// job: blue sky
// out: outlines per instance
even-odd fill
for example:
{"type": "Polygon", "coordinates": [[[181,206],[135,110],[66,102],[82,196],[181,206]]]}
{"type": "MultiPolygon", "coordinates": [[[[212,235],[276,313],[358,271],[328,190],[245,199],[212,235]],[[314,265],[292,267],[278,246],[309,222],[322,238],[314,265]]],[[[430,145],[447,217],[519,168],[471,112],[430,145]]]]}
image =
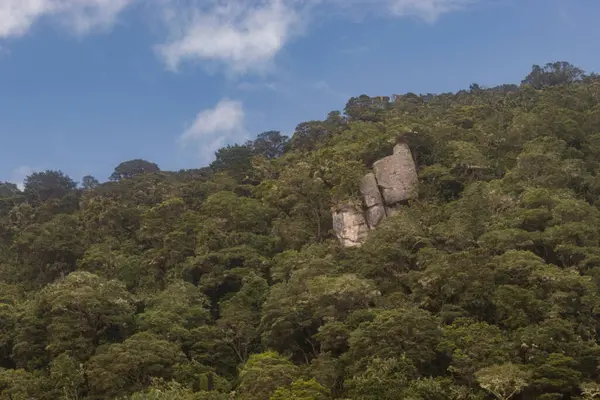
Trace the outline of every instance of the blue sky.
{"type": "Polygon", "coordinates": [[[301,121],[324,118],[329,111],[343,108],[349,96],[456,91],[473,83],[488,86],[504,83],[518,83],[535,63],[566,60],[590,72],[600,72],[600,54],[598,50],[600,0],[110,0],[0,0],[0,180],[19,182],[32,170],[59,169],[77,180],[88,173],[104,181],[119,162],[135,158],[151,160],[166,170],[201,167],[211,161],[214,150],[228,143],[241,142],[266,130],[280,130],[290,135],[301,121]]]}

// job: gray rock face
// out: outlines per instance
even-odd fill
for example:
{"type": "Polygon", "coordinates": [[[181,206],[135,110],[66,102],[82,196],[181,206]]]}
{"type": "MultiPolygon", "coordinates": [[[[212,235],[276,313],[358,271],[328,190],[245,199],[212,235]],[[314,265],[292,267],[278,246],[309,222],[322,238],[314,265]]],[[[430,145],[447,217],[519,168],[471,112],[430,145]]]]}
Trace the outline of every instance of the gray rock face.
{"type": "Polygon", "coordinates": [[[416,198],[418,194],[418,178],[416,168],[410,148],[405,144],[397,144],[394,149],[393,155],[384,158],[374,163],[373,167],[374,173],[370,173],[364,176],[360,183],[360,192],[363,198],[363,206],[346,203],[332,209],[334,231],[341,244],[345,247],[354,247],[359,246],[366,240],[369,230],[373,230],[386,218],[391,216],[397,212],[401,202],[416,198]]]}
{"type": "Polygon", "coordinates": [[[382,197],[379,189],[375,175],[373,173],[369,173],[363,177],[360,183],[360,191],[363,196],[366,207],[371,207],[383,203],[382,197]]]}
{"type": "Polygon", "coordinates": [[[332,210],[333,218],[333,228],[337,237],[342,245],[345,247],[356,247],[361,245],[366,239],[369,229],[362,210],[351,204],[345,204],[337,207],[332,210]]]}
{"type": "Polygon", "coordinates": [[[381,221],[387,217],[386,211],[383,205],[378,205],[373,207],[369,208],[365,211],[365,216],[369,229],[373,230],[378,226],[381,221]]]}
{"type": "Polygon", "coordinates": [[[366,208],[365,215],[367,223],[370,229],[374,229],[386,216],[386,212],[384,206],[383,199],[380,192],[375,175],[372,172],[363,177],[360,184],[360,191],[363,197],[364,203],[366,208]]]}
{"type": "Polygon", "coordinates": [[[394,147],[394,154],[384,158],[375,162],[373,166],[377,183],[381,190],[382,195],[386,205],[393,205],[397,203],[416,198],[418,195],[418,178],[415,164],[409,147],[405,144],[399,144],[394,147]]]}

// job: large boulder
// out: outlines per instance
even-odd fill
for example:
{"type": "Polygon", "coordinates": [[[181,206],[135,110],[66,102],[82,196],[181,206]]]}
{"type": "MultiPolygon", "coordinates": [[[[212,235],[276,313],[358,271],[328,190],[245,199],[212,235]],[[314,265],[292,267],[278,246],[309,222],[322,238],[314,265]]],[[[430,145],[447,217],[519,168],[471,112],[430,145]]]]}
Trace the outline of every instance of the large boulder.
{"type": "Polygon", "coordinates": [[[374,229],[386,216],[386,213],[382,196],[381,195],[375,175],[372,172],[363,177],[360,183],[360,191],[363,197],[364,203],[366,208],[365,215],[367,223],[370,229],[374,229]]]}
{"type": "Polygon", "coordinates": [[[415,163],[410,149],[407,144],[402,143],[395,146],[393,155],[384,158],[375,162],[373,166],[377,183],[380,188],[385,204],[389,206],[398,203],[416,198],[418,195],[418,178],[415,163]]]}
{"type": "Polygon", "coordinates": [[[352,204],[343,204],[332,209],[333,223],[333,228],[337,238],[344,247],[354,247],[359,246],[366,240],[369,229],[365,220],[362,210],[358,207],[352,204]]]}

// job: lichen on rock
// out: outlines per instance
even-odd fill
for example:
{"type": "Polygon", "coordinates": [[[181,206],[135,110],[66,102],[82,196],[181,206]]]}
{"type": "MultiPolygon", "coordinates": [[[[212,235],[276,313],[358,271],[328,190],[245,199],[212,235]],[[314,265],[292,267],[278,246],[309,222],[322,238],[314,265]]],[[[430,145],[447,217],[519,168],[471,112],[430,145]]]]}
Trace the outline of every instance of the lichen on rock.
{"type": "Polygon", "coordinates": [[[364,217],[363,210],[353,204],[348,203],[337,206],[332,209],[333,219],[333,228],[335,233],[341,244],[345,247],[353,247],[360,246],[366,239],[369,229],[364,217]]]}

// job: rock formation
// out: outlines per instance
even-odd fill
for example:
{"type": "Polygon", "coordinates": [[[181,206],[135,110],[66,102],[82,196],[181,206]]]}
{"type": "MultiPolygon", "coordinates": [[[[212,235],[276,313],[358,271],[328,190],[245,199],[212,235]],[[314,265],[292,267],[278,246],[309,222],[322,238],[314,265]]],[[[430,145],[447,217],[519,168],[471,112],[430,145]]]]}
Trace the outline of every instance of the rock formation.
{"type": "Polygon", "coordinates": [[[360,246],[366,239],[369,230],[373,230],[385,218],[392,215],[399,204],[418,197],[418,179],[416,167],[411,151],[407,144],[401,143],[394,147],[393,154],[375,162],[373,166],[373,172],[364,176],[360,183],[360,192],[363,198],[363,207],[349,204],[343,204],[333,209],[333,228],[341,244],[346,247],[360,246]]]}
{"type": "Polygon", "coordinates": [[[390,206],[405,201],[416,198],[418,194],[418,180],[415,163],[408,145],[402,143],[395,146],[393,155],[384,158],[375,162],[373,166],[376,178],[386,205],[390,206]]]}
{"type": "Polygon", "coordinates": [[[360,184],[360,191],[363,197],[365,209],[365,215],[367,223],[370,229],[374,229],[386,216],[386,213],[383,201],[375,175],[372,172],[363,177],[360,184]]]}
{"type": "Polygon", "coordinates": [[[333,216],[333,227],[337,237],[342,245],[345,247],[351,247],[360,246],[365,240],[369,230],[362,209],[352,204],[344,204],[337,207],[332,210],[333,216]]]}

